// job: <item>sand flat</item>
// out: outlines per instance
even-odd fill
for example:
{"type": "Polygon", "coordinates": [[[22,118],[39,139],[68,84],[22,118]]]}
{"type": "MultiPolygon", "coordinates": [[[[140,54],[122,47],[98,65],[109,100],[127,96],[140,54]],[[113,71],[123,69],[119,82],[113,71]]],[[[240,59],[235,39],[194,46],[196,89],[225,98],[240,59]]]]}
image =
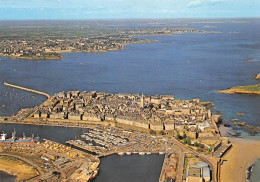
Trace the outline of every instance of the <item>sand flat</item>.
{"type": "Polygon", "coordinates": [[[258,141],[244,139],[236,138],[230,138],[230,142],[231,141],[233,145],[229,152],[228,153],[224,155],[223,160],[225,160],[222,165],[220,171],[221,169],[220,178],[221,182],[245,182],[246,180],[246,171],[247,167],[252,164],[259,158],[260,158],[260,142],[258,141]]]}
{"type": "Polygon", "coordinates": [[[28,179],[38,175],[38,173],[33,167],[26,163],[22,161],[17,158],[11,156],[1,155],[0,156],[0,171],[3,171],[11,175],[17,176],[15,181],[20,181],[28,179]]]}

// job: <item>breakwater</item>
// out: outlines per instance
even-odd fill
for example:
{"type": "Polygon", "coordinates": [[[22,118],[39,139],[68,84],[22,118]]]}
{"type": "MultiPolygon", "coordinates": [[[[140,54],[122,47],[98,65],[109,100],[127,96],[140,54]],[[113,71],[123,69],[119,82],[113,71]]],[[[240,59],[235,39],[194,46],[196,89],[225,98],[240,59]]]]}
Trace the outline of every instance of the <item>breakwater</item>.
{"type": "Polygon", "coordinates": [[[4,82],[3,84],[6,86],[7,86],[19,89],[34,93],[42,95],[48,97],[46,98],[51,98],[49,97],[51,96],[46,93],[39,91],[27,88],[15,85],[4,82]]]}

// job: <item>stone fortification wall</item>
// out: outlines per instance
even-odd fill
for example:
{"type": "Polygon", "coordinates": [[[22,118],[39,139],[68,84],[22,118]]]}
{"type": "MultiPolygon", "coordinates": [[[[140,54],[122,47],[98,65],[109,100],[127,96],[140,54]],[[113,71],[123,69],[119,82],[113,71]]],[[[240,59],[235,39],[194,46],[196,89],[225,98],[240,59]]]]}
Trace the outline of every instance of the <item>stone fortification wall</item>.
{"type": "Polygon", "coordinates": [[[166,123],[164,124],[165,130],[175,130],[175,124],[173,123],[166,123]]]}
{"type": "Polygon", "coordinates": [[[146,129],[150,129],[148,128],[150,127],[148,121],[147,123],[143,122],[141,122],[135,121],[134,124],[134,126],[146,129]]]}
{"type": "Polygon", "coordinates": [[[150,129],[157,131],[165,130],[164,129],[164,128],[163,124],[159,123],[150,123],[150,129]]]}
{"type": "Polygon", "coordinates": [[[127,119],[123,118],[116,118],[116,122],[127,125],[131,125],[134,126],[134,121],[132,120],[127,119]]]}
{"type": "Polygon", "coordinates": [[[149,129],[144,128],[131,125],[128,125],[116,122],[115,125],[115,126],[124,128],[133,130],[138,131],[149,133],[149,129]]]}
{"type": "Polygon", "coordinates": [[[82,120],[87,121],[92,121],[97,122],[101,121],[101,118],[94,115],[83,115],[82,120]]]}

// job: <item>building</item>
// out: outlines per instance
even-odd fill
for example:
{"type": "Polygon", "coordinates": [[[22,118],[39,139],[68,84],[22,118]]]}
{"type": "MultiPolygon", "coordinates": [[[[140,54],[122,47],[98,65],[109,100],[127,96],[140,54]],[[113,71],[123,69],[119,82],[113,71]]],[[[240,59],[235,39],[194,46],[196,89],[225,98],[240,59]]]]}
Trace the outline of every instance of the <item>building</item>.
{"type": "Polygon", "coordinates": [[[193,165],[189,165],[187,168],[186,178],[186,182],[210,182],[211,178],[210,173],[210,169],[207,163],[205,162],[197,162],[197,163],[193,165]]]}

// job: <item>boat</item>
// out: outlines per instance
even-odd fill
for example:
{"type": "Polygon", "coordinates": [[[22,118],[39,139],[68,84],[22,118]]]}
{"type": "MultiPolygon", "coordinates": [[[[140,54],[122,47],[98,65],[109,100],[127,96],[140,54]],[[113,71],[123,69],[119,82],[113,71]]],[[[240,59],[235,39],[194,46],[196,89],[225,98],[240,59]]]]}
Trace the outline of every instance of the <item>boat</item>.
{"type": "Polygon", "coordinates": [[[139,152],[139,155],[145,155],[145,152],[139,152]]]}
{"type": "Polygon", "coordinates": [[[17,138],[16,135],[16,130],[14,129],[13,133],[12,131],[12,136],[11,138],[7,138],[7,133],[5,133],[3,132],[0,136],[0,143],[22,143],[35,142],[39,141],[39,137],[34,137],[34,133],[31,137],[26,137],[24,132],[23,134],[23,137],[17,138]]]}
{"type": "Polygon", "coordinates": [[[95,169],[92,173],[90,177],[90,179],[94,179],[98,174],[99,172],[99,168],[98,168],[96,169],[95,169]]]}
{"type": "Polygon", "coordinates": [[[152,153],[150,152],[146,152],[147,155],[150,155],[152,153]]]}
{"type": "Polygon", "coordinates": [[[126,152],[127,155],[131,155],[131,152],[126,152]]]}
{"type": "Polygon", "coordinates": [[[165,153],[163,152],[159,152],[160,155],[163,155],[165,153]]]}
{"type": "Polygon", "coordinates": [[[86,135],[82,134],[84,135],[81,135],[81,138],[86,138],[86,135]]]}
{"type": "Polygon", "coordinates": [[[118,155],[123,156],[125,154],[123,152],[119,152],[118,155]]]}

